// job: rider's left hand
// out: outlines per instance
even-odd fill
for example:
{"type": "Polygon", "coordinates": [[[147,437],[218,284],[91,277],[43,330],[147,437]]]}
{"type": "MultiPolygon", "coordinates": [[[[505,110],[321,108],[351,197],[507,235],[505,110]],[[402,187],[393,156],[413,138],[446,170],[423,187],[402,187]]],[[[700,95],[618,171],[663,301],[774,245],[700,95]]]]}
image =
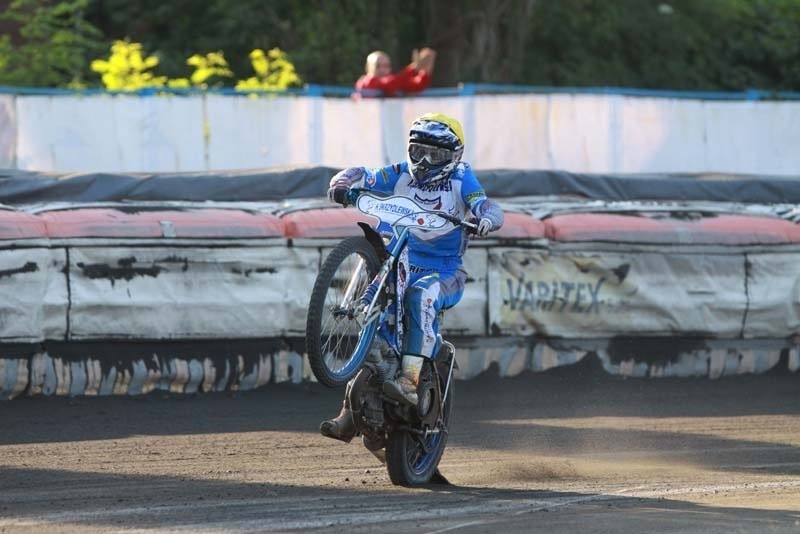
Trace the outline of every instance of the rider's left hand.
{"type": "Polygon", "coordinates": [[[487,218],[481,218],[478,224],[476,232],[479,236],[483,237],[487,235],[492,228],[492,222],[487,218]]]}

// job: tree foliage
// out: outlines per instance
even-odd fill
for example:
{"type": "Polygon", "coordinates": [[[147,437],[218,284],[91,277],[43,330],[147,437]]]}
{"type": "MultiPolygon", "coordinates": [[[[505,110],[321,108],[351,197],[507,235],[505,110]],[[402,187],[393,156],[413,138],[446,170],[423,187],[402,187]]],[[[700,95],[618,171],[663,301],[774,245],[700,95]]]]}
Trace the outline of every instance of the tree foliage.
{"type": "Polygon", "coordinates": [[[171,79],[188,78],[186,58],[195,57],[210,61],[207,51],[223,54],[232,77],[223,75],[221,70],[197,85],[231,85],[253,76],[252,51],[279,48],[296,70],[294,74],[308,83],[350,86],[362,72],[366,55],[377,48],[390,53],[396,68],[403,67],[414,47],[429,46],[439,51],[433,85],[453,86],[460,82],[507,83],[552,86],[623,86],[660,89],[741,90],[753,87],[768,90],[800,90],[800,0],[382,0],[269,0],[170,0],[67,0],[14,0],[1,16],[19,25],[20,39],[0,38],[0,83],[54,86],[99,79],[88,67],[114,40],[136,42],[158,59],[159,74],[171,79]]]}
{"type": "Polygon", "coordinates": [[[249,55],[255,75],[251,77],[237,82],[236,89],[245,90],[283,90],[300,85],[301,80],[296,73],[293,64],[287,60],[285,53],[276,47],[265,53],[260,49],[253,50],[249,55]]]}
{"type": "Polygon", "coordinates": [[[194,54],[186,60],[187,65],[194,67],[194,71],[190,77],[190,82],[194,87],[203,88],[207,88],[211,85],[222,85],[224,79],[233,78],[233,72],[229,69],[227,61],[222,51],[210,52],[204,55],[198,54],[194,54]]]}
{"type": "Polygon", "coordinates": [[[82,87],[86,84],[90,58],[104,48],[102,32],[86,20],[85,13],[89,0],[74,0],[55,2],[44,2],[36,0],[12,0],[0,15],[0,20],[19,28],[20,43],[13,43],[8,35],[0,36],[0,84],[35,86],[63,86],[82,87]]]}
{"type": "MultiPolygon", "coordinates": [[[[145,54],[142,44],[125,40],[115,41],[111,47],[111,53],[108,59],[97,59],[91,62],[91,69],[101,75],[103,84],[106,89],[114,91],[134,91],[146,88],[162,88],[167,87],[175,89],[221,87],[224,80],[232,78],[233,74],[222,51],[193,55],[186,60],[186,64],[195,69],[189,78],[171,78],[157,74],[155,70],[159,63],[159,57],[145,54]]],[[[287,60],[284,52],[276,47],[265,53],[259,49],[253,50],[249,55],[255,75],[237,82],[235,88],[248,91],[265,90],[284,90],[298,85],[302,82],[297,75],[291,62],[287,60]]]]}
{"type": "Polygon", "coordinates": [[[800,0],[674,0],[669,2],[645,0],[562,0],[558,2],[541,2],[533,19],[533,30],[527,47],[530,51],[525,60],[525,71],[520,81],[528,84],[622,86],[653,88],[707,90],[742,90],[753,87],[785,90],[800,89],[800,77],[796,76],[800,60],[800,0]]]}
{"type": "Polygon", "coordinates": [[[103,83],[106,89],[128,91],[152,87],[163,87],[167,81],[167,77],[156,75],[153,70],[159,63],[159,59],[155,56],[147,56],[143,54],[142,47],[140,43],[132,43],[125,40],[115,42],[111,47],[111,54],[108,60],[94,60],[91,64],[92,70],[101,74],[103,83]]]}

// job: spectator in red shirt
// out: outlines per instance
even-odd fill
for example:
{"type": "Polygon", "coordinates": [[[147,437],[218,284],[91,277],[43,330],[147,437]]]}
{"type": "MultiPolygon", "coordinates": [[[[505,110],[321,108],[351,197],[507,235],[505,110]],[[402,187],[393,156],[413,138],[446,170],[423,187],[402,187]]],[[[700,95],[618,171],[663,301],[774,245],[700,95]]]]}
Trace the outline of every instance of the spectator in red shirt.
{"type": "Polygon", "coordinates": [[[411,62],[402,70],[393,74],[390,56],[382,51],[374,51],[367,56],[364,75],[359,78],[355,84],[355,89],[359,91],[364,90],[377,90],[382,91],[382,96],[391,97],[401,93],[407,94],[419,92],[429,87],[436,56],[436,52],[428,47],[421,50],[414,49],[411,62]]]}

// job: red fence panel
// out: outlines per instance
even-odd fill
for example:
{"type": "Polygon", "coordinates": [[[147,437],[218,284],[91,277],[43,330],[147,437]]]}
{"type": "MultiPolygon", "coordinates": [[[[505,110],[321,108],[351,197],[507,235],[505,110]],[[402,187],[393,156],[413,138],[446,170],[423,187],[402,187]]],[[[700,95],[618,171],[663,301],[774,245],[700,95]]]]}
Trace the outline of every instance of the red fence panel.
{"type": "Polygon", "coordinates": [[[546,226],[544,222],[527,214],[507,211],[505,214],[505,219],[503,227],[496,232],[490,235],[494,237],[508,239],[540,239],[546,237],[546,226]]]}
{"type": "Polygon", "coordinates": [[[39,214],[46,225],[49,238],[103,237],[110,238],[159,238],[163,237],[186,238],[255,238],[284,237],[284,224],[278,216],[265,213],[253,213],[240,210],[212,209],[136,211],[132,209],[88,208],[45,212],[39,214]]]}
{"type": "Polygon", "coordinates": [[[286,237],[291,238],[340,238],[362,235],[364,234],[356,224],[361,221],[374,225],[375,219],[368,216],[353,208],[332,208],[302,210],[293,212],[284,215],[282,219],[285,227],[286,237]]]}
{"type": "Polygon", "coordinates": [[[0,210],[0,240],[28,239],[43,238],[47,237],[46,227],[44,222],[36,216],[21,212],[10,210],[0,210]]]}
{"type": "Polygon", "coordinates": [[[631,243],[748,245],[800,243],[800,226],[786,220],[769,217],[738,215],[718,215],[692,220],[670,218],[655,213],[647,215],[630,215],[587,213],[583,214],[569,214],[553,216],[545,222],[547,237],[553,241],[566,242],[580,242],[593,241],[631,243]]]}

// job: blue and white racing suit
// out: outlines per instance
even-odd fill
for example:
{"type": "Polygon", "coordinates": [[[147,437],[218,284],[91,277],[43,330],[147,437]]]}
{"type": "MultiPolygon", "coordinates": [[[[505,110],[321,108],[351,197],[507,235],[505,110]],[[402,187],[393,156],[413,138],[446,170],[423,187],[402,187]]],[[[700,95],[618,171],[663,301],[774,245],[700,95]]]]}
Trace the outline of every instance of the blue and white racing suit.
{"type": "MultiPolygon", "coordinates": [[[[439,230],[410,229],[408,245],[408,279],[403,301],[406,321],[405,335],[403,341],[403,353],[432,358],[436,349],[439,311],[453,306],[459,302],[464,292],[467,274],[462,265],[462,257],[467,248],[469,236],[463,228],[449,226],[439,230]]],[[[492,222],[492,231],[499,229],[504,221],[503,211],[498,204],[488,199],[476,176],[467,163],[460,162],[449,178],[421,185],[409,174],[407,161],[381,168],[369,169],[362,167],[345,169],[333,177],[330,185],[365,188],[389,195],[401,195],[412,199],[431,210],[443,211],[463,220],[470,214],[479,219],[486,218],[492,222]]]]}

